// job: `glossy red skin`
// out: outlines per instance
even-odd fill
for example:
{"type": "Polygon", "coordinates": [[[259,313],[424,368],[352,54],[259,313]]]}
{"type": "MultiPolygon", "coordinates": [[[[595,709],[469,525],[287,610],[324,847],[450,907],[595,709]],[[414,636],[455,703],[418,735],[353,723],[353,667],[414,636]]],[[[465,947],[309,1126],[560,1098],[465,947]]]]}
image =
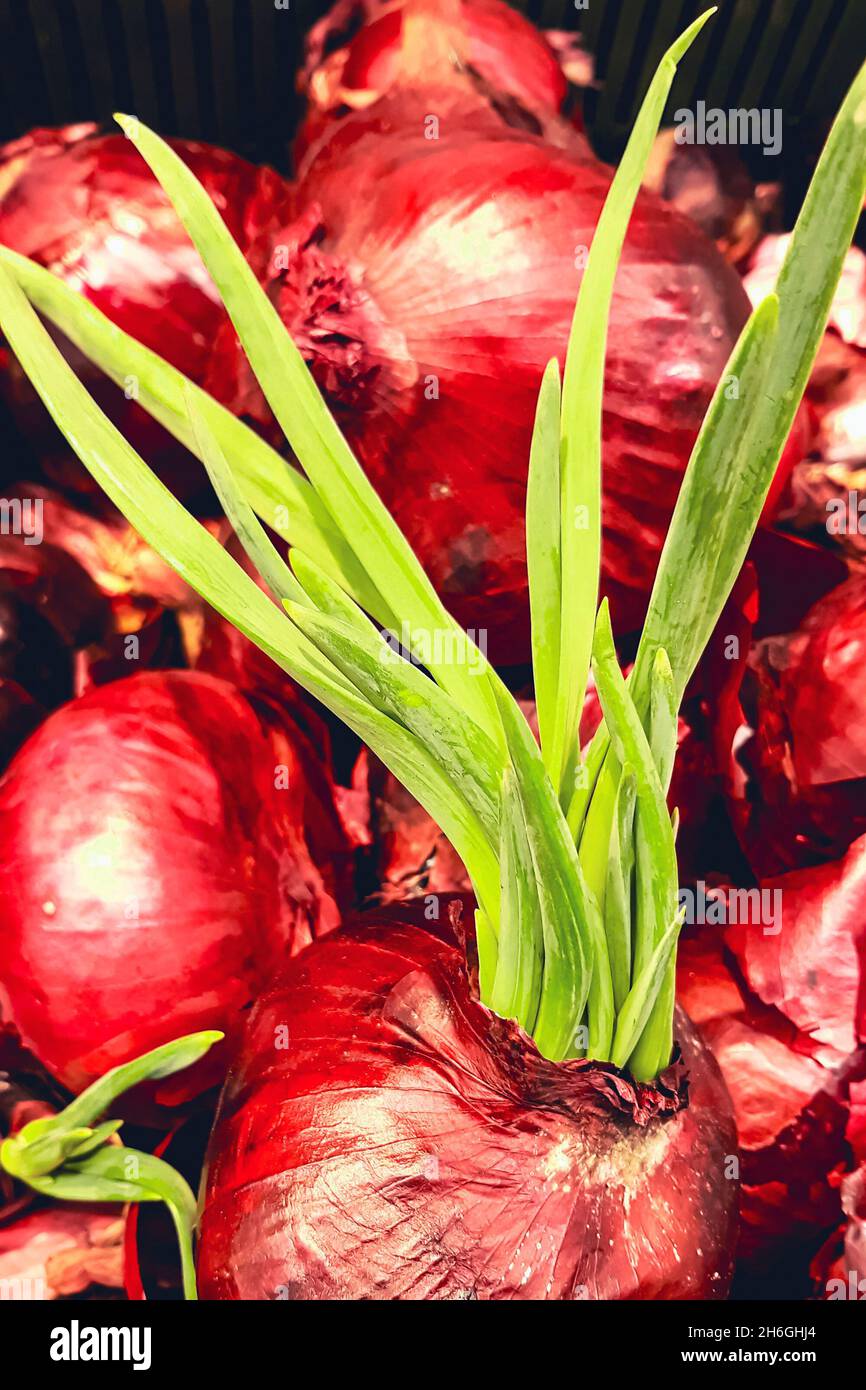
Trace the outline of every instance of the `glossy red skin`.
{"type": "MultiPolygon", "coordinates": [[[[244,1011],[280,958],[336,924],[339,862],[331,843],[319,869],[311,851],[317,825],[334,812],[314,803],[304,773],[301,741],[286,724],[274,735],[239,691],[214,677],[186,672],[150,672],[98,688],[52,715],[20,751],[0,785],[0,1012],[15,1024],[26,1044],[64,1085],[78,1091],[111,1067],[188,1031],[216,1027],[234,1035],[244,1011]],[[275,788],[276,767],[287,768],[288,789],[275,788]]],[[[196,1073],[204,1081],[218,1079],[226,1059],[216,1049],[213,1066],[196,1073]]]]}
{"type": "Polygon", "coordinates": [[[866,934],[862,908],[866,868],[866,837],[859,839],[839,861],[792,872],[763,882],[764,890],[780,893],[781,930],[766,931],[756,922],[692,928],[680,945],[678,968],[679,997],[702,1030],[723,1074],[734,1105],[742,1164],[740,1260],[744,1268],[774,1270],[794,1246],[805,1278],[805,1263],[824,1233],[839,1221],[839,1176],[850,1164],[849,1100],[856,1095],[857,1078],[866,1074],[866,934]]]}
{"type": "MultiPolygon", "coordinates": [[[[347,110],[365,105],[401,82],[413,82],[417,76],[417,54],[406,40],[406,14],[422,15],[428,24],[452,36],[449,51],[460,54],[460,66],[454,62],[454,81],[475,81],[481,90],[500,100],[510,98],[529,109],[556,112],[562,107],[568,86],[557,57],[545,38],[525,17],[500,0],[440,0],[439,5],[390,3],[379,0],[339,0],[311,30],[306,41],[306,62],[299,81],[310,108],[294,144],[297,159],[347,110]]],[[[432,44],[418,44],[427,51],[426,75],[429,79],[432,44]]]]}
{"type": "MultiPolygon", "coordinates": [[[[118,326],[159,353],[197,382],[203,378],[213,339],[226,317],[216,289],[169,201],[131,141],[120,133],[101,135],[90,125],[37,131],[0,149],[0,242],[46,266],[93,302],[118,326]]],[[[193,141],[172,141],[172,145],[204,185],[243,250],[255,263],[255,245],[266,227],[279,226],[289,185],[269,168],[259,168],[229,152],[193,141]]],[[[152,463],[176,464],[181,448],[136,405],[86,366],[88,378],[101,380],[101,395],[121,429],[152,463]]],[[[47,418],[41,408],[24,417],[28,428],[45,432],[47,418]]],[[[19,395],[20,377],[11,359],[9,364],[19,395]]]]}
{"type": "Polygon", "coordinates": [[[461,951],[423,928],[423,911],[372,915],[305,950],[254,1007],[242,1052],[226,1085],[211,1142],[198,1264],[200,1296],[211,1299],[660,1299],[723,1297],[730,1277],[737,1186],[723,1175],[734,1140],[729,1105],[717,1068],[683,1015],[677,1025],[689,1073],[689,1107],[662,1119],[656,1114],[678,1104],[676,1090],[635,1086],[609,1066],[546,1063],[518,1029],[495,1018],[471,997],[461,951]]]}
{"type": "MultiPolygon", "coordinates": [[[[305,214],[276,240],[285,254],[273,266],[268,288],[367,471],[445,600],[466,627],[486,629],[493,656],[513,664],[528,654],[528,613],[524,534],[525,486],[532,424],[541,373],[550,356],[563,357],[581,273],[575,266],[576,247],[589,246],[611,175],[579,140],[571,154],[463,107],[448,93],[429,92],[428,111],[444,111],[439,140],[426,140],[418,120],[402,130],[399,93],[344,119],[301,168],[298,204],[305,214]],[[432,376],[438,379],[439,399],[424,398],[432,376]]],[[[635,625],[647,597],[685,464],[711,394],[749,306],[736,274],[695,226],[649,193],[639,196],[616,283],[607,355],[604,430],[604,590],[613,598],[619,631],[635,625]]],[[[238,412],[269,418],[229,335],[216,352],[209,386],[238,412]]]]}
{"type": "MultiPolygon", "coordinates": [[[[736,756],[728,758],[728,794],[734,825],[751,866],[759,877],[838,858],[856,837],[866,832],[866,742],[862,714],[866,690],[866,580],[856,575],[817,601],[796,630],[768,640],[754,647],[732,722],[748,724],[752,731],[747,741],[736,740],[736,756]]],[[[735,739],[732,728],[724,733],[725,755],[735,739]]]]}

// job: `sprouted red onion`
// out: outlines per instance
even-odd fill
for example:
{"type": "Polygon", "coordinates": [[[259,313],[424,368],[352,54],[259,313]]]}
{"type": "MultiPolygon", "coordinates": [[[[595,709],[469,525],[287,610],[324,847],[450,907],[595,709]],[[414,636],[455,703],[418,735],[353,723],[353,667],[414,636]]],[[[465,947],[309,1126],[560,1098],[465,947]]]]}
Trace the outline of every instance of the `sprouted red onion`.
{"type": "Polygon", "coordinates": [[[696,443],[663,551],[633,671],[627,684],[620,673],[606,604],[596,612],[601,536],[601,418],[607,317],[622,242],[678,61],[709,17],[708,11],[666,53],[652,81],[599,220],[578,298],[564,374],[552,361],[542,381],[531,452],[527,522],[534,670],[542,748],[500,679],[447,614],[408,544],[358,465],[283,325],[204,190],[166,144],[131,116],[118,119],[166,189],[218,287],[264,393],[307,477],[293,484],[297,518],[268,447],[158,358],[106,328],[92,305],[72,304],[63,287],[7,252],[0,282],[0,318],[8,339],[59,425],[111,499],[202,595],[362,737],[438,822],[466,866],[474,889],[479,1004],[521,1028],[546,1065],[585,1063],[638,1085],[654,1082],[672,1061],[674,1017],[673,973],[679,925],[674,831],[666,804],[680,700],[742,563],[823,332],[832,296],[866,191],[866,67],[858,75],[837,117],[805,202],[774,292],[756,307],[732,353],[696,443]],[[283,608],[282,613],[160,483],[96,407],[39,324],[35,305],[114,373],[136,371],[143,402],[185,438],[204,461],[236,531],[283,608]],[[294,535],[289,565],[271,545],[252,507],[277,496],[316,554],[303,553],[294,535]],[[577,726],[591,663],[605,719],[583,761],[577,726]],[[407,633],[425,668],[398,659],[382,631],[407,633]]]}

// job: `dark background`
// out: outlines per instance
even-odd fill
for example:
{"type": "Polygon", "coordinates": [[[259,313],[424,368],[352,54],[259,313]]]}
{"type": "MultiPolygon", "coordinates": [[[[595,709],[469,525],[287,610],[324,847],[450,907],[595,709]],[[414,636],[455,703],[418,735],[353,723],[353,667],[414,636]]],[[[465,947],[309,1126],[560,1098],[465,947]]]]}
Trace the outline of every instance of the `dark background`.
{"type": "MultiPolygon", "coordinates": [[[[277,10],[272,0],[0,0],[0,138],[10,138],[32,127],[88,119],[108,121],[113,109],[130,110],[164,133],[209,140],[283,168],[300,109],[294,82],[307,29],[329,8],[325,0],[290,0],[290,10],[277,10]]],[[[781,106],[785,111],[785,145],[792,150],[794,127],[804,124],[803,146],[812,148],[818,130],[834,112],[866,50],[866,0],[719,0],[719,12],[681,64],[670,109],[703,97],[710,106],[781,106]]],[[[664,48],[707,4],[707,0],[589,0],[583,10],[572,0],[525,0],[515,5],[543,28],[580,29],[596,59],[602,90],[588,94],[586,109],[591,137],[600,155],[612,160],[620,151],[636,107],[664,48]]]]}

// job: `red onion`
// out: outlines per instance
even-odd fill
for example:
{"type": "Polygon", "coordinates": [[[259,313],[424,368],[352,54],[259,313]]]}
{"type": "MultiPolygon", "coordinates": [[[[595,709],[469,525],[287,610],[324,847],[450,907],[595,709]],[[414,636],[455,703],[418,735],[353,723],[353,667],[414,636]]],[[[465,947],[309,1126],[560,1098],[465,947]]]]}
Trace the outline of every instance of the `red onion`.
{"type": "Polygon", "coordinates": [[[377,885],[377,900],[385,904],[401,902],[430,893],[471,892],[471,884],[465,867],[449,842],[429,815],[388,770],[374,760],[371,772],[371,810],[373,841],[373,870],[377,885]]]}
{"type": "MultiPolygon", "coordinates": [[[[866,648],[866,583],[857,575],[816,602],[796,631],[758,643],[749,657],[749,672],[740,697],[749,730],[736,735],[736,757],[730,761],[729,798],[735,826],[750,864],[758,875],[838,857],[858,834],[866,833],[866,744],[862,718],[866,648]]],[[[731,731],[727,728],[723,740],[726,750],[731,746],[731,731]]]]}
{"type": "Polygon", "coordinates": [[[733,1101],[742,1163],[740,1258],[745,1271],[755,1271],[762,1280],[773,1269],[777,1280],[786,1250],[798,1249],[800,1283],[805,1281],[807,1260],[824,1232],[839,1220],[838,1174],[847,1164],[848,1081],[863,1067],[862,1041],[866,1036],[866,1014],[859,998],[866,948],[860,910],[866,866],[866,841],[863,837],[841,861],[768,879],[759,886],[781,910],[771,930],[754,921],[732,923],[731,898],[727,897],[729,926],[702,926],[681,942],[678,971],[679,996],[700,1027],[720,1066],[733,1101]]]}
{"type": "Polygon", "coordinates": [[[676,1026],[689,1076],[687,1104],[681,1063],[671,1068],[651,1087],[632,1082],[609,1064],[544,1062],[524,1034],[480,1006],[467,983],[465,963],[444,923],[456,917],[456,901],[440,900],[442,924],[424,929],[424,908],[375,914],[308,948],[260,998],[250,1017],[246,1039],[223,1096],[211,1144],[199,1256],[199,1294],[216,1299],[439,1299],[712,1298],[725,1296],[730,1275],[736,1184],[724,1175],[734,1140],[727,1099],[715,1065],[683,1015],[676,1026]]]}
{"type": "Polygon", "coordinates": [[[0,537],[0,676],[6,682],[4,700],[0,708],[0,765],[5,766],[16,746],[16,731],[35,722],[27,717],[20,721],[21,702],[10,689],[9,676],[31,698],[33,709],[52,709],[93,686],[129,675],[132,638],[139,669],[168,669],[186,664],[185,635],[191,648],[200,625],[201,600],[146,544],[110,504],[95,497],[79,498],[76,504],[42,485],[22,483],[7,491],[10,506],[38,507],[39,545],[23,534],[0,537]]]}
{"type": "MultiPolygon", "coordinates": [[[[428,894],[470,893],[471,883],[465,867],[448,840],[433,820],[387,768],[364,750],[362,754],[364,775],[368,786],[373,852],[372,868],[378,887],[374,900],[383,904],[397,903],[428,894]]],[[[593,686],[591,696],[586,700],[581,725],[581,743],[588,742],[601,720],[601,711],[593,686]]],[[[534,701],[524,699],[519,702],[534,735],[538,740],[538,725],[534,701]]]]}
{"type": "Polygon", "coordinates": [[[527,112],[558,112],[564,101],[568,86],[559,61],[548,42],[531,23],[502,0],[339,0],[308,33],[304,66],[298,84],[308,99],[309,111],[294,144],[299,158],[333,123],[351,110],[362,110],[393,87],[430,79],[431,71],[462,86],[470,83],[493,103],[513,103],[527,112]]]}
{"type": "Polygon", "coordinates": [[[814,1292],[817,1297],[833,1301],[862,1301],[866,1296],[866,1162],[860,1168],[844,1177],[840,1185],[842,1207],[847,1220],[845,1225],[832,1237],[813,1262],[812,1271],[816,1286],[814,1292]]]}
{"type": "Polygon", "coordinates": [[[124,1222],[117,1211],[70,1204],[32,1210],[0,1226],[0,1285],[4,1298],[43,1301],[80,1295],[95,1286],[99,1289],[123,1287],[122,1235],[124,1222]]]}
{"type": "MultiPolygon", "coordinates": [[[[526,655],[525,478],[535,398],[545,360],[564,349],[580,273],[576,266],[590,241],[611,174],[585,150],[581,158],[454,105],[434,141],[426,139],[419,123],[402,130],[400,92],[342,121],[303,168],[298,202],[306,211],[277,238],[267,287],[370,476],[449,605],[467,627],[488,629],[494,655],[513,662],[526,655]]],[[[700,420],[748,306],[738,277],[694,225],[648,193],[638,198],[618,278],[608,345],[604,432],[604,588],[617,601],[619,629],[633,625],[648,592],[680,481],[700,420]]],[[[234,409],[267,423],[270,415],[229,330],[220,339],[207,386],[234,409]]],[[[429,111],[442,109],[431,92],[429,111]]]]}
{"type": "Polygon", "coordinates": [[[106,639],[112,628],[109,604],[78,560],[63,547],[48,520],[50,505],[38,489],[28,485],[5,492],[11,516],[19,505],[23,524],[0,536],[0,770],[6,766],[13,754],[49,710],[69,699],[75,688],[78,663],[86,646],[106,639]]]}
{"type": "Polygon", "coordinates": [[[5,769],[15,752],[40,723],[46,711],[14,680],[0,679],[0,770],[5,769]]]}
{"type": "Polygon", "coordinates": [[[861,969],[866,959],[866,936],[860,906],[866,882],[866,835],[857,840],[838,861],[763,880],[764,893],[775,893],[781,910],[772,928],[739,923],[728,928],[727,939],[753,991],[763,1002],[778,1009],[810,1042],[810,1053],[827,1068],[843,1064],[856,1051],[860,1037],[866,1036],[866,1002],[859,1003],[861,969]]]}
{"type": "Polygon", "coordinates": [[[302,737],[286,720],[264,722],[235,688],[204,674],[141,673],[93,691],[52,715],[18,754],[0,786],[0,832],[4,846],[0,916],[0,1000],[26,1043],[63,1083],[77,1091],[114,1065],[187,1031],[217,1027],[234,1034],[244,1011],[279,958],[335,925],[348,862],[335,851],[336,818],[319,785],[312,791],[303,771],[308,753],[302,737]],[[322,841],[329,852],[317,862],[312,847],[322,841]]]}
{"type": "MultiPolygon", "coordinates": [[[[129,140],[120,134],[100,135],[92,124],[36,131],[0,149],[0,242],[50,268],[101,308],[109,318],[197,381],[203,377],[213,337],[226,319],[217,292],[165,195],[129,140]]],[[[175,141],[174,146],[207,188],[242,248],[255,263],[256,244],[266,228],[277,226],[283,217],[288,185],[270,169],[258,168],[228,152],[195,142],[175,141]]],[[[163,430],[131,399],[101,378],[98,396],[122,431],[151,462],[170,472],[173,483],[201,486],[201,471],[163,430]]],[[[8,369],[16,374],[5,386],[18,400],[29,435],[44,433],[46,418],[31,391],[22,381],[13,358],[8,369]]],[[[76,368],[83,367],[91,385],[98,374],[75,355],[76,368]]],[[[64,446],[61,465],[64,481],[71,481],[64,446]]],[[[75,468],[75,478],[81,487],[85,475],[75,468]]]]}
{"type": "Polygon", "coordinates": [[[727,260],[738,266],[745,262],[769,228],[781,224],[782,186],[778,183],[754,184],[743,159],[734,147],[678,143],[676,130],[669,128],[658,134],[643,183],[694,220],[715,241],[727,260]]]}

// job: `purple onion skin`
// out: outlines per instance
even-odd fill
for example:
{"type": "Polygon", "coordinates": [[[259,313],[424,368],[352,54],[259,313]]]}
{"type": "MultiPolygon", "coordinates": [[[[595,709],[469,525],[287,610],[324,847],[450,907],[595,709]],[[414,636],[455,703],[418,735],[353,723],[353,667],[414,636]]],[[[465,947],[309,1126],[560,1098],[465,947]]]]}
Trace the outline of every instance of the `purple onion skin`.
{"type": "Polygon", "coordinates": [[[184,1033],[212,1027],[226,1032],[228,1041],[174,1083],[185,1096],[222,1081],[230,1040],[241,1032],[246,1012],[283,957],[336,924],[339,856],[331,835],[327,862],[316,861],[316,847],[330,829],[335,815],[305,771],[307,752],[293,724],[262,720],[240,690],[207,674],[145,671],[97,688],[53,713],[19,751],[0,784],[0,1013],[51,1073],[72,1091],[79,1091],[110,1069],[184,1033]]]}
{"type": "Polygon", "coordinates": [[[678,1013],[676,1030],[684,1059],[653,1086],[639,1086],[609,1065],[545,1062],[517,1027],[499,1020],[473,998],[461,951],[423,924],[424,906],[371,914],[303,951],[259,1000],[224,1091],[209,1151],[199,1259],[199,1296],[209,1299],[530,1299],[718,1299],[728,1292],[736,1230],[735,1136],[730,1105],[718,1068],[685,1015],[678,1013]]]}

